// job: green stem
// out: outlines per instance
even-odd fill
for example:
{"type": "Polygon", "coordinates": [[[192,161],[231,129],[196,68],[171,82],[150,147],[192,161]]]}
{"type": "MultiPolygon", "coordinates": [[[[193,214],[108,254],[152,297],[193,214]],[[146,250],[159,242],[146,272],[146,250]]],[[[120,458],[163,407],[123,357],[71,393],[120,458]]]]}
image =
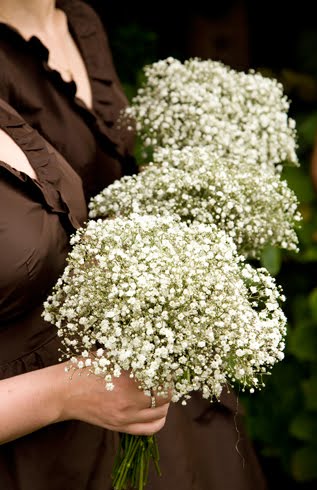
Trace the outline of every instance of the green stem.
{"type": "Polygon", "coordinates": [[[115,490],[121,490],[125,488],[126,488],[125,482],[127,474],[129,470],[135,454],[137,450],[139,442],[138,436],[134,438],[131,438],[128,451],[126,455],[124,455],[118,471],[118,479],[115,480],[115,490]]]}
{"type": "Polygon", "coordinates": [[[140,464],[140,471],[139,486],[139,490],[143,490],[144,484],[144,447],[142,447],[142,450],[140,464]]]}
{"type": "Polygon", "coordinates": [[[150,459],[152,459],[157,472],[160,476],[159,459],[159,452],[157,442],[155,436],[135,436],[127,434],[120,434],[120,446],[117,453],[112,474],[113,484],[114,490],[124,490],[128,487],[137,490],[144,490],[145,485],[147,484],[150,459]]]}

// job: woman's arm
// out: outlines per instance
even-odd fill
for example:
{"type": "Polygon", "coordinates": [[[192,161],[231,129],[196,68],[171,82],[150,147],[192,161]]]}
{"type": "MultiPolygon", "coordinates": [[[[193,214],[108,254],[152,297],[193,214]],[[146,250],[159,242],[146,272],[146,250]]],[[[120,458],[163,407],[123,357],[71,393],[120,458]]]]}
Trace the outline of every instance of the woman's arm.
{"type": "Polygon", "coordinates": [[[157,408],[150,408],[150,399],[139,390],[136,383],[125,373],[114,380],[115,387],[113,391],[107,391],[103,379],[90,374],[85,369],[76,371],[72,374],[65,372],[66,362],[24,374],[0,381],[0,443],[4,443],[32,432],[50,424],[65,420],[76,419],[112,430],[134,434],[152,435],[163,427],[167,413],[169,404],[167,399],[157,398],[157,408]]]}
{"type": "Polygon", "coordinates": [[[0,442],[3,443],[22,436],[44,426],[55,422],[59,419],[62,408],[63,391],[65,383],[65,377],[63,373],[64,367],[62,364],[24,374],[0,381],[0,442]]]}

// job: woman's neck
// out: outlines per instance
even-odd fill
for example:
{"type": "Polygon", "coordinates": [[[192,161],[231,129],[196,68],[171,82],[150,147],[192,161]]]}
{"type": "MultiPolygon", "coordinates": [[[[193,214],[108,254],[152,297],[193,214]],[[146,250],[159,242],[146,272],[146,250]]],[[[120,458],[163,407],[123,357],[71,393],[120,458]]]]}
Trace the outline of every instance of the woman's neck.
{"type": "Polygon", "coordinates": [[[45,32],[49,31],[51,26],[54,22],[55,6],[57,0],[0,0],[0,20],[9,24],[25,33],[32,33],[35,31],[40,31],[45,32]]]}

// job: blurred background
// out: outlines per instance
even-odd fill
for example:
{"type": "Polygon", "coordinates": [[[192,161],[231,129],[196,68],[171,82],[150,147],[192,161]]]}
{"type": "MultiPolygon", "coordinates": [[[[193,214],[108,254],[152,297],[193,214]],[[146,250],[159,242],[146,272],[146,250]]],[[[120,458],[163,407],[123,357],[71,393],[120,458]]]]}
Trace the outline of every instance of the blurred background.
{"type": "Polygon", "coordinates": [[[304,490],[317,489],[317,203],[316,199],[317,179],[317,100],[317,22],[313,0],[294,0],[293,4],[279,0],[254,1],[240,0],[203,1],[197,0],[187,7],[183,3],[164,0],[148,3],[107,0],[87,0],[100,15],[107,30],[117,70],[129,98],[134,95],[141,79],[141,70],[144,65],[168,56],[184,59],[194,56],[219,60],[240,71],[254,68],[281,81],[291,102],[291,115],[296,119],[298,131],[298,151],[301,168],[287,168],[284,175],[300,200],[303,222],[299,232],[300,252],[295,255],[283,253],[276,249],[269,250],[262,260],[283,287],[287,298],[285,309],[288,319],[288,334],[285,360],[275,367],[262,392],[251,395],[239,395],[246,412],[246,424],[269,483],[269,489],[304,490]]]}

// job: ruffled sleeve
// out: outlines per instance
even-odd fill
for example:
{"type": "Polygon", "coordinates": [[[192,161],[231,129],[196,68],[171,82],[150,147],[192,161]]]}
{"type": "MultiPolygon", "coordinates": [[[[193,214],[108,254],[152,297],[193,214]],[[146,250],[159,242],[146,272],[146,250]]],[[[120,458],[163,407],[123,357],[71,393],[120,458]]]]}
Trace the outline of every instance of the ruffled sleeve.
{"type": "Polygon", "coordinates": [[[18,114],[13,108],[0,99],[0,128],[6,132],[17,144],[26,155],[37,175],[39,181],[34,181],[25,174],[16,170],[5,162],[0,162],[0,166],[22,181],[28,186],[36,186],[40,192],[47,207],[53,212],[67,216],[71,229],[76,229],[80,227],[87,218],[87,211],[80,177],[54,149],[51,145],[42,138],[37,131],[30,127],[18,114]]]}

